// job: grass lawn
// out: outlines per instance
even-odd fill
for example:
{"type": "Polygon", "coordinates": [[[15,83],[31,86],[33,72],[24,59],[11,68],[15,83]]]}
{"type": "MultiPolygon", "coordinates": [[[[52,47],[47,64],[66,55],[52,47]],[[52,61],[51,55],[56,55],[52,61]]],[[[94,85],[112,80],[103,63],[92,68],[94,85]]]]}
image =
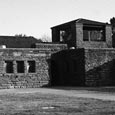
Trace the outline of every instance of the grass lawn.
{"type": "Polygon", "coordinates": [[[0,94],[0,115],[114,115],[115,113],[115,102],[113,101],[104,101],[95,99],[79,98],[74,97],[66,96],[51,94],[44,94],[40,93],[36,92],[38,93],[12,93],[0,94]]]}

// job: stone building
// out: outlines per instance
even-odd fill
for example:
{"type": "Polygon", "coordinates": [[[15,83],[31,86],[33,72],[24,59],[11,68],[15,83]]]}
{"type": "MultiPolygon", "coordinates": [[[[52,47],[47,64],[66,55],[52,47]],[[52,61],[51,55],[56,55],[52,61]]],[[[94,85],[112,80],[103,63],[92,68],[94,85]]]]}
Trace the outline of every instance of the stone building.
{"type": "MultiPolygon", "coordinates": [[[[21,45],[15,46],[10,43],[10,45],[4,40],[12,38],[9,36],[2,36],[2,40],[0,43],[0,45],[6,45],[6,48],[0,48],[0,88],[22,88],[50,86],[58,85],[67,86],[98,86],[111,85],[115,85],[115,80],[114,76],[115,74],[114,70],[115,66],[115,50],[112,46],[112,38],[111,25],[105,23],[99,22],[83,19],[78,19],[73,21],[56,26],[51,28],[52,30],[52,43],[40,43],[32,38],[31,37],[32,42],[27,43],[25,38],[22,40],[29,46],[22,45],[22,41],[18,41],[21,45]],[[30,47],[34,44],[34,48],[30,47]]],[[[12,37],[13,40],[16,37],[12,37]]]]}
{"type": "Polygon", "coordinates": [[[66,44],[64,45],[56,44],[54,45],[50,44],[40,43],[35,46],[40,48],[4,48],[6,49],[1,48],[0,51],[0,88],[33,88],[45,86],[50,85],[50,76],[49,68],[51,56],[52,53],[55,53],[61,50],[66,49],[67,45],[66,44]]]}
{"type": "Polygon", "coordinates": [[[115,50],[112,46],[112,34],[111,25],[106,23],[99,22],[83,19],[78,19],[73,21],[56,26],[51,28],[52,30],[52,39],[53,43],[57,42],[62,43],[66,43],[68,46],[68,50],[63,51],[59,52],[58,53],[53,55],[53,62],[55,66],[53,67],[54,71],[55,71],[53,77],[53,83],[58,85],[62,85],[89,86],[100,86],[115,85],[115,77],[114,79],[115,74],[114,70],[115,66],[115,50]]]}

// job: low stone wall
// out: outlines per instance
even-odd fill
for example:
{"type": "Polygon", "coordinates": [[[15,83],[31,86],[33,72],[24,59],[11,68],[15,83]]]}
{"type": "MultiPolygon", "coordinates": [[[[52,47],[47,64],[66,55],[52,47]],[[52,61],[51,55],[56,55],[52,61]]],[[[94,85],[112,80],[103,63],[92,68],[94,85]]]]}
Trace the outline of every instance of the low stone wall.
{"type": "MultiPolygon", "coordinates": [[[[70,81],[74,82],[77,87],[77,82],[79,81],[71,80],[71,78],[73,74],[73,79],[82,80],[84,85],[89,86],[100,86],[115,85],[115,80],[114,75],[115,77],[115,70],[114,72],[115,66],[115,49],[88,49],[68,50],[63,51],[61,50],[67,49],[66,45],[53,45],[41,44],[41,49],[39,44],[39,48],[21,49],[12,48],[0,49],[0,88],[25,88],[34,87],[32,88],[38,87],[42,87],[48,85],[50,85],[51,81],[50,82],[51,78],[50,73],[51,67],[50,63],[52,58],[52,54],[59,54],[61,53],[56,53],[62,51],[61,55],[60,55],[59,62],[62,69],[63,66],[64,71],[67,70],[66,73],[67,75],[63,74],[63,81],[68,80],[67,78],[69,78],[69,82],[70,81]],[[70,70],[69,71],[66,69],[70,68],[70,70]],[[70,73],[68,75],[67,72],[68,72],[70,73]],[[83,80],[81,78],[82,76],[83,80]]],[[[54,57],[53,60],[55,60],[54,57]]],[[[57,63],[57,58],[56,61],[57,63]]]]}
{"type": "Polygon", "coordinates": [[[40,50],[50,50],[51,52],[52,53],[56,53],[54,52],[61,51],[67,49],[67,44],[63,44],[55,43],[36,43],[35,46],[35,48],[38,48],[40,50]]]}
{"type": "Polygon", "coordinates": [[[86,83],[84,83],[88,86],[106,86],[115,85],[115,77],[114,79],[115,73],[115,49],[111,49],[113,48],[109,49],[85,49],[85,74],[86,78],[85,76],[86,81],[85,79],[86,83]]]}
{"type": "Polygon", "coordinates": [[[35,49],[0,49],[0,88],[19,88],[34,87],[38,87],[42,86],[47,85],[49,84],[49,80],[50,80],[48,72],[48,65],[47,60],[50,59],[51,54],[50,51],[47,51],[35,49]],[[33,67],[34,70],[32,70],[29,72],[28,73],[28,68],[27,66],[28,62],[32,65],[30,65],[31,70],[33,67]],[[33,62],[33,66],[32,64],[33,62]]]}
{"type": "Polygon", "coordinates": [[[48,85],[50,85],[50,77],[49,66],[51,58],[52,53],[55,53],[64,49],[67,49],[67,45],[65,44],[52,44],[42,43],[38,43],[36,46],[36,48],[12,48],[0,49],[0,88],[30,88],[40,87],[48,85]]]}
{"type": "Polygon", "coordinates": [[[52,52],[53,53],[55,53],[66,48],[66,45],[57,45],[45,44],[39,43],[41,44],[37,44],[37,48],[12,48],[0,49],[0,88],[29,88],[42,87],[48,85],[50,85],[50,77],[49,66],[52,52]]]}

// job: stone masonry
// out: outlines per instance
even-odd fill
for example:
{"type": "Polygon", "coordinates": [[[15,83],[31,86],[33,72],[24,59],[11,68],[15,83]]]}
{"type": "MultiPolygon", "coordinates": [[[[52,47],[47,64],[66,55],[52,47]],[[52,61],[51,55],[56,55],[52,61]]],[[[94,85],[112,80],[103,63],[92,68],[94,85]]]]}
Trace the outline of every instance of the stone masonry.
{"type": "Polygon", "coordinates": [[[111,48],[107,48],[105,49],[85,49],[85,82],[86,86],[108,86],[115,85],[115,80],[114,76],[115,76],[115,49],[111,48]]]}
{"type": "MultiPolygon", "coordinates": [[[[44,48],[38,49],[39,48],[34,49],[30,48],[31,49],[27,48],[26,49],[24,48],[12,48],[0,49],[0,88],[30,88],[42,87],[48,85],[50,85],[50,81],[49,66],[49,61],[51,58],[51,54],[59,51],[61,49],[57,44],[57,51],[55,48],[55,51],[50,48],[49,49],[45,48],[47,46],[48,48],[48,43],[46,46],[44,43],[44,48]],[[27,69],[30,68],[30,70],[27,69]]],[[[66,48],[66,46],[65,44],[63,48],[66,48]]],[[[43,43],[42,46],[43,48],[43,43]]],[[[64,45],[60,46],[61,47],[64,45]]]]}
{"type": "MultiPolygon", "coordinates": [[[[67,85],[76,86],[106,86],[115,85],[115,77],[114,79],[115,74],[114,70],[115,66],[115,50],[112,46],[112,34],[111,25],[109,24],[93,21],[85,19],[79,19],[60,25],[56,26],[52,28],[52,43],[35,43],[33,48],[10,48],[0,49],[0,88],[31,88],[42,87],[52,85],[63,85],[69,86],[67,85]]],[[[1,45],[6,45],[5,43],[1,45]]]]}

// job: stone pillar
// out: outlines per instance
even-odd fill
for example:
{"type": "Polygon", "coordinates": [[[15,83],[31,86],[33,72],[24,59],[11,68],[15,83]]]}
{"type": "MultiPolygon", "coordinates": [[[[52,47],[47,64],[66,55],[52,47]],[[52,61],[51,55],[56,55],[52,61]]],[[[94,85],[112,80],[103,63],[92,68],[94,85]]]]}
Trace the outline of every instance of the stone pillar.
{"type": "Polygon", "coordinates": [[[76,24],[76,48],[81,48],[83,44],[83,24],[77,23],[76,24]]]}
{"type": "Polygon", "coordinates": [[[16,75],[17,72],[17,65],[16,61],[13,61],[13,70],[16,75]]]}
{"type": "Polygon", "coordinates": [[[29,66],[27,60],[25,60],[24,63],[24,69],[26,70],[24,70],[26,74],[28,74],[28,70],[29,66]]]}
{"type": "Polygon", "coordinates": [[[72,33],[71,45],[72,47],[76,47],[76,27],[75,23],[72,23],[71,26],[71,35],[72,33]]]}
{"type": "Polygon", "coordinates": [[[0,63],[0,68],[2,68],[1,74],[2,73],[6,73],[6,64],[4,60],[0,62],[1,64],[0,63]]]}
{"type": "Polygon", "coordinates": [[[108,48],[112,48],[112,30],[111,25],[106,25],[105,30],[105,32],[106,36],[105,34],[107,46],[108,48]]]}

